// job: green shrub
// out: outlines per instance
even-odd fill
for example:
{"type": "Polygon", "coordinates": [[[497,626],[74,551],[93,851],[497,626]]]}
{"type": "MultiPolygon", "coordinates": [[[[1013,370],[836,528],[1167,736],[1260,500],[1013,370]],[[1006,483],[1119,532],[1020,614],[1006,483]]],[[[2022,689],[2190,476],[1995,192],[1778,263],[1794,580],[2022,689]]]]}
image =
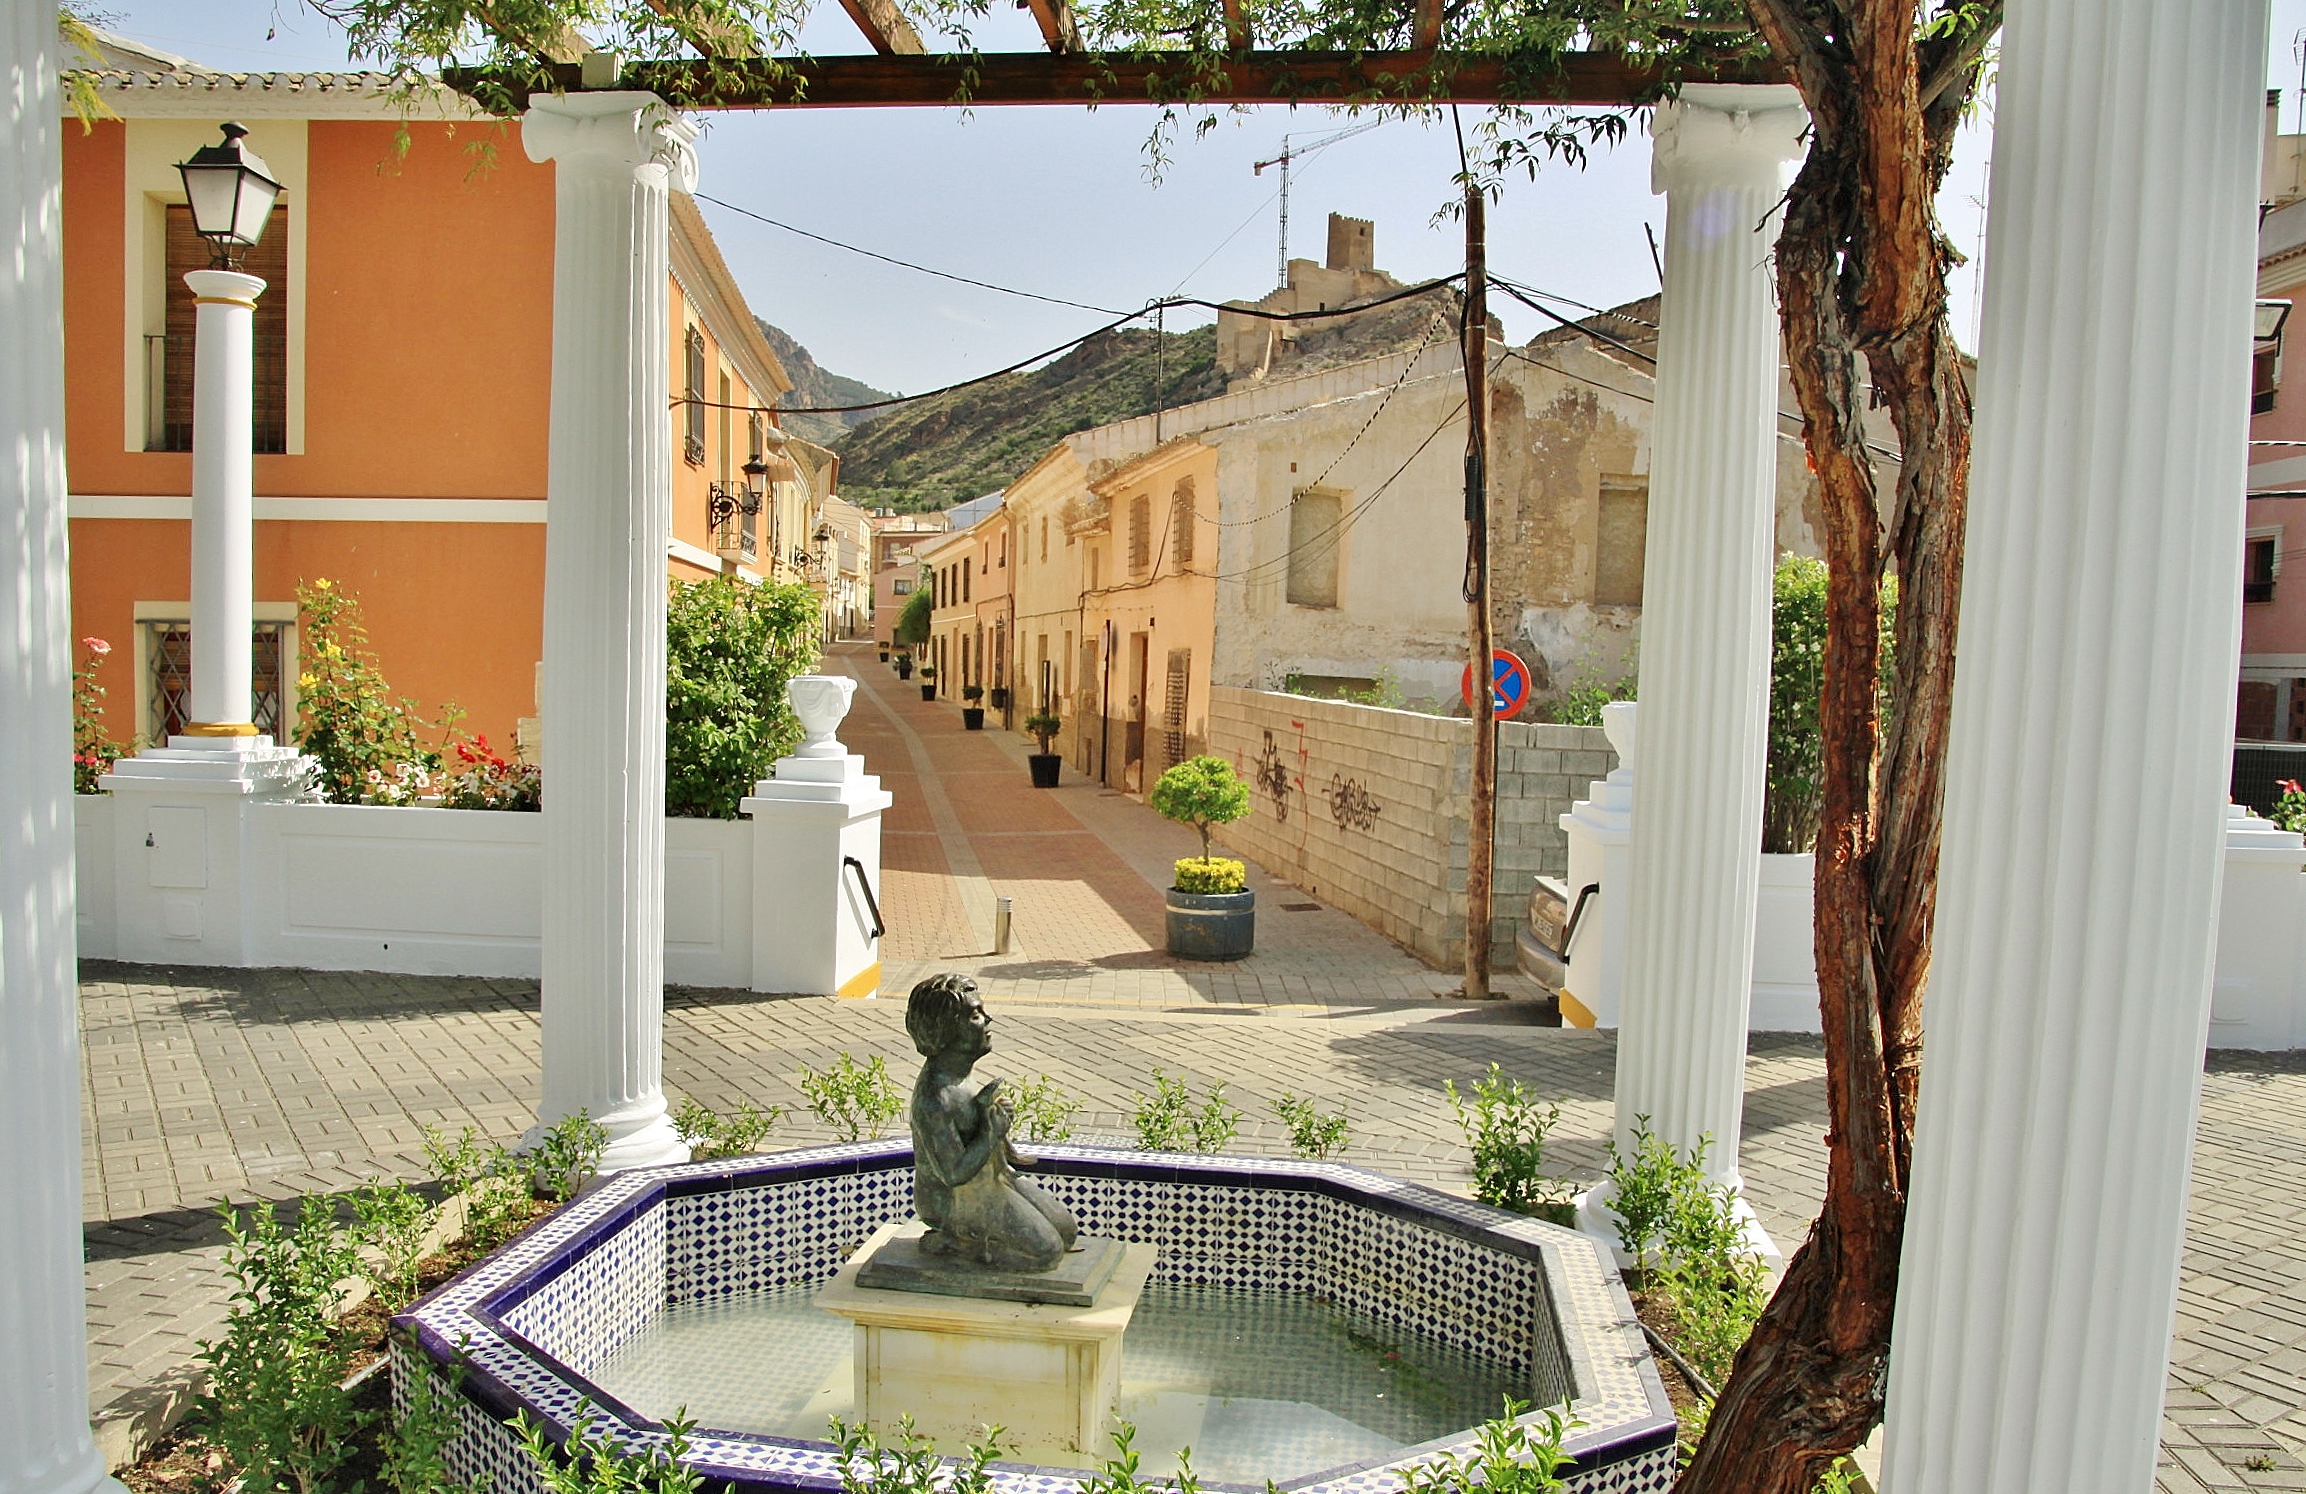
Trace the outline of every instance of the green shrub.
{"type": "Polygon", "coordinates": [[[983,699],[985,692],[983,687],[979,684],[971,683],[963,686],[961,694],[964,701],[973,706],[983,699]]]}
{"type": "Polygon", "coordinates": [[[1026,1141],[1064,1141],[1073,1134],[1072,1118],[1082,1110],[1082,1102],[1065,1095],[1059,1086],[1045,1073],[1019,1083],[1007,1090],[1013,1111],[1017,1138],[1026,1141]]]}
{"type": "Polygon", "coordinates": [[[434,1176],[448,1193],[465,1197],[465,1238],[484,1250],[494,1248],[527,1223],[535,1214],[533,1180],[525,1162],[500,1143],[483,1145],[468,1126],[452,1145],[434,1126],[425,1129],[425,1151],[434,1176]]]}
{"type": "Polygon", "coordinates": [[[384,1484],[396,1494],[480,1494],[485,1482],[469,1485],[453,1478],[446,1464],[446,1450],[462,1432],[456,1403],[465,1365],[460,1360],[446,1369],[447,1386],[440,1385],[440,1374],[421,1368],[408,1378],[406,1408],[381,1442],[379,1471],[384,1484]]]}
{"type": "Polygon", "coordinates": [[[302,1208],[293,1232],[281,1225],[272,1202],[261,1202],[244,1215],[227,1205],[219,1210],[229,1237],[223,1264],[234,1285],[222,1336],[201,1346],[211,1385],[208,1403],[211,1440],[237,1470],[247,1494],[271,1494],[292,1488],[299,1494],[317,1494],[346,1460],[361,1420],[340,1383],[348,1372],[349,1348],[333,1322],[341,1302],[339,1285],[362,1269],[354,1243],[335,1223],[334,1210],[319,1199],[302,1208]]]}
{"type": "Polygon", "coordinates": [[[683,1461],[689,1450],[688,1436],[697,1423],[677,1413],[663,1423],[668,1445],[644,1455],[627,1453],[620,1442],[609,1436],[594,1437],[592,1429],[598,1417],[588,1400],[581,1402],[566,1442],[557,1449],[546,1439],[544,1426],[525,1407],[515,1415],[513,1429],[537,1469],[546,1494],[700,1494],[704,1482],[695,1469],[683,1461]]]}
{"type": "Polygon", "coordinates": [[[1454,1453],[1403,1469],[1407,1494],[1547,1494],[1564,1494],[1568,1486],[1558,1473],[1575,1462],[1561,1450],[1569,1434],[1579,1423],[1562,1408],[1548,1409],[1535,1429],[1520,1419],[1529,1406],[1507,1396],[1501,1416],[1485,1422],[1478,1430],[1476,1449],[1471,1455],[1454,1453]]]}
{"type": "Polygon", "coordinates": [[[591,1119],[587,1110],[580,1108],[543,1131],[524,1159],[536,1195],[555,1201],[567,1201],[597,1171],[610,1137],[605,1127],[591,1119]]]}
{"type": "Polygon", "coordinates": [[[88,656],[86,662],[74,670],[72,678],[74,793],[89,795],[104,792],[99,780],[127,750],[106,729],[103,701],[108,691],[96,681],[102,663],[111,651],[111,645],[102,638],[91,636],[79,640],[88,656]]]}
{"type": "Polygon", "coordinates": [[[2281,795],[2268,817],[2274,824],[2287,831],[2306,831],[2306,791],[2297,780],[2277,780],[2281,795]]]}
{"type": "Polygon", "coordinates": [[[1237,1133],[1241,1112],[1225,1099],[1223,1084],[1216,1085],[1201,1105],[1195,1107],[1184,1080],[1153,1068],[1154,1092],[1150,1096],[1140,1093],[1133,1096],[1133,1122],[1140,1149],[1152,1151],[1189,1151],[1207,1154],[1219,1152],[1237,1133]]]}
{"type": "MultiPolygon", "coordinates": [[[[1815,843],[1822,806],[1822,738],[1819,724],[1829,573],[1824,561],[1788,555],[1780,561],[1773,576],[1773,642],[1763,834],[1764,852],[1794,854],[1809,852],[1815,843]]],[[[1881,602],[1881,655],[1878,676],[1879,706],[1886,711],[1894,667],[1894,631],[1898,591],[1894,578],[1883,583],[1881,602]]]]}
{"type": "Polygon", "coordinates": [[[1203,861],[1210,858],[1210,827],[1236,821],[1250,813],[1250,789],[1225,759],[1205,754],[1191,758],[1168,769],[1156,782],[1148,799],[1152,809],[1173,821],[1192,826],[1200,833],[1203,861]]]}
{"type": "Polygon", "coordinates": [[[1023,729],[1037,739],[1039,753],[1045,756],[1050,754],[1052,742],[1062,729],[1062,718],[1053,712],[1038,712],[1024,718],[1023,729]]]}
{"type": "Polygon", "coordinates": [[[820,602],[806,585],[767,583],[755,586],[727,576],[671,586],[667,614],[666,814],[675,816],[735,819],[739,802],[780,756],[797,747],[802,732],[784,694],[787,680],[814,668],[818,658],[820,602]]]}
{"type": "Polygon", "coordinates": [[[400,1182],[374,1181],[355,1190],[351,1197],[358,1243],[376,1256],[376,1261],[364,1267],[362,1273],[389,1313],[397,1312],[415,1299],[426,1237],[436,1211],[419,1195],[400,1182]]]}
{"type": "Polygon", "coordinates": [[[908,598],[893,627],[892,634],[894,642],[902,646],[920,646],[928,641],[934,605],[934,592],[929,586],[917,583],[916,588],[908,598]]]}
{"type": "Polygon", "coordinates": [[[424,721],[413,699],[392,696],[368,641],[357,596],[324,576],[296,587],[302,671],[298,677],[296,744],[319,763],[319,788],[331,803],[409,804],[432,790],[443,763],[439,749],[425,745],[419,731],[435,728],[445,734],[459,713],[445,706],[438,724],[424,721]]]}
{"type": "Polygon", "coordinates": [[[1445,1094],[1472,1154],[1472,1171],[1475,1196],[1483,1202],[1524,1214],[1538,1214],[1543,1206],[1559,1204],[1564,1185],[1541,1174],[1545,1136],[1560,1117],[1559,1104],[1540,1105],[1518,1079],[1508,1080],[1494,1061],[1474,1084],[1472,1102],[1468,1107],[1453,1081],[1444,1081],[1445,1094]]]}
{"type": "Polygon", "coordinates": [[[1630,675],[1613,682],[1606,683],[1582,681],[1565,691],[1552,707],[1552,719],[1556,724],[1589,726],[1602,725],[1602,707],[1610,703],[1637,700],[1638,679],[1630,675]]]}
{"type": "Polygon", "coordinates": [[[1285,1092],[1273,1104],[1273,1109],[1289,1128],[1292,1152],[1297,1156],[1317,1160],[1326,1158],[1345,1148],[1349,1136],[1347,1116],[1342,1109],[1333,1114],[1321,1111],[1315,1101],[1285,1092]]]}
{"type": "Polygon", "coordinates": [[[848,1141],[881,1137],[895,1118],[903,1111],[904,1099],[887,1070],[885,1062],[878,1054],[862,1065],[844,1051],[823,1071],[803,1067],[796,1081],[812,1113],[848,1141]]]}
{"type": "Polygon", "coordinates": [[[991,1487],[989,1464],[1001,1455],[1003,1428],[997,1424],[986,1426],[979,1441],[968,1444],[966,1459],[949,1470],[938,1455],[933,1443],[916,1431],[910,1413],[900,1415],[895,1449],[885,1447],[865,1423],[851,1423],[836,1414],[831,1418],[832,1437],[839,1449],[839,1468],[843,1494],[985,1494],[991,1487]]]}
{"type": "Polygon", "coordinates": [[[1672,1146],[1651,1132],[1648,1115],[1639,1115],[1636,1122],[1632,1157],[1621,1156],[1614,1139],[1609,1144],[1610,1167],[1607,1175],[1611,1185],[1610,1208],[1619,1221],[1619,1238],[1639,1269],[1646,1266],[1648,1250],[1656,1242],[1672,1212],[1676,1189],[1685,1171],[1672,1146]]]}
{"type": "Polygon", "coordinates": [[[1241,860],[1215,857],[1181,858],[1173,865],[1173,886],[1179,892],[1207,895],[1238,893],[1246,889],[1246,866],[1241,860]]]}
{"type": "Polygon", "coordinates": [[[741,1100],[731,1114],[724,1117],[686,1097],[672,1116],[676,1134],[690,1148],[691,1160],[701,1161],[749,1154],[758,1151],[762,1140],[784,1113],[783,1107],[772,1105],[764,1112],[741,1100]]]}

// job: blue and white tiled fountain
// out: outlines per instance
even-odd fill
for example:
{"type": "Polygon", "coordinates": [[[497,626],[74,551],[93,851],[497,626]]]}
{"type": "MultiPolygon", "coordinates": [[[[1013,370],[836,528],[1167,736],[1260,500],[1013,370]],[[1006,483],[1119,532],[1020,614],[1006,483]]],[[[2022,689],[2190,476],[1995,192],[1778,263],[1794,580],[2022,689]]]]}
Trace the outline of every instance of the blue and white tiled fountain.
{"type": "MultiPolygon", "coordinates": [[[[1573,1494],[1647,1494],[1672,1487],[1675,1419],[1615,1271],[1585,1236],[1345,1165],[1039,1145],[1035,1177],[1074,1211],[1085,1232],[1157,1245],[1161,1256],[1124,1348],[1121,1416],[1135,1425],[1148,1470],[1165,1472],[1185,1445],[1206,1488],[1374,1494],[1401,1488],[1403,1467],[1462,1449],[1505,1397],[1572,1409],[1573,1494]]],[[[851,1325],[812,1306],[813,1293],[881,1223],[911,1215],[909,1144],[847,1145],[616,1174],[427,1298],[398,1320],[417,1347],[395,1346],[396,1390],[462,1356],[461,1433],[448,1454],[457,1474],[488,1477],[495,1494],[543,1494],[540,1480],[507,1424],[524,1410],[558,1440],[589,1406],[597,1428],[636,1452],[662,1445],[666,1417],[694,1419],[689,1458],[709,1482],[743,1494],[840,1488],[828,1418],[849,1412],[851,1325]]],[[[1074,1494],[1080,1472],[1000,1463],[994,1481],[1003,1494],[1074,1494]]]]}

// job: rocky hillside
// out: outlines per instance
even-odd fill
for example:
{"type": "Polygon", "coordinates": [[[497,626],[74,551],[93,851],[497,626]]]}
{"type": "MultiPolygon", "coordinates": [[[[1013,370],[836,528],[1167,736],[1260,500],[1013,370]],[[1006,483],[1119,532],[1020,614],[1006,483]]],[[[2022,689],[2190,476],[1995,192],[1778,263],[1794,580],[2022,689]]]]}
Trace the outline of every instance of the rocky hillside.
{"type": "MultiPolygon", "coordinates": [[[[822,368],[807,349],[782,330],[756,316],[758,327],[795,386],[782,401],[788,407],[834,406],[857,404],[888,398],[888,393],[822,368]]],[[[829,447],[837,446],[850,430],[872,418],[874,411],[829,415],[796,414],[781,417],[781,427],[807,440],[829,447]]]]}
{"type": "MultiPolygon", "coordinates": [[[[1006,486],[1062,436],[1154,411],[1157,362],[1154,330],[1131,328],[1098,335],[1046,365],[896,408],[852,430],[841,442],[843,494],[861,506],[914,511],[937,510],[1006,486]]],[[[1211,397],[1224,387],[1214,367],[1214,328],[1167,336],[1160,369],[1167,408],[1211,397]]]]}

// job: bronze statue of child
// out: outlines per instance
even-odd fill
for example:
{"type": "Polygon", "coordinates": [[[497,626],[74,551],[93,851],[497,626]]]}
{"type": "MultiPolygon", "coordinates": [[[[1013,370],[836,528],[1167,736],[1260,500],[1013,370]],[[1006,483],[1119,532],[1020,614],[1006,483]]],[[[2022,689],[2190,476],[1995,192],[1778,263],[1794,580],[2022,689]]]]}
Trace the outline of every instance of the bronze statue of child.
{"type": "Polygon", "coordinates": [[[969,977],[942,973],[918,983],[909,995],[905,1028],[925,1060],[912,1095],[909,1116],[915,1155],[915,1210],[930,1228],[921,1241],[923,1252],[971,1260],[1001,1272],[1049,1271],[1074,1245],[1079,1229],[1068,1209],[1016,1170],[1033,1162],[1009,1143],[1014,1109],[995,1078],[973,1092],[965,1086],[973,1064],[991,1050],[991,1021],[969,977]]]}

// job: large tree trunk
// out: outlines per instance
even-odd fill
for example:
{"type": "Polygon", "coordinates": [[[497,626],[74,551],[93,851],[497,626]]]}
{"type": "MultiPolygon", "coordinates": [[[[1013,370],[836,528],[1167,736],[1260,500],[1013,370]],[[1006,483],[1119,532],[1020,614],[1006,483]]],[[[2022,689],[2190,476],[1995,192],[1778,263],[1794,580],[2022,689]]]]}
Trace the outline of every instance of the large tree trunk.
{"type": "Polygon", "coordinates": [[[1776,261],[1789,363],[1821,492],[1829,579],[1822,702],[1823,800],[1816,869],[1816,942],[1831,1116],[1827,1196],[1820,1217],[1735,1365],[1680,1489],[1686,1494],[1810,1494],[1823,1471],[1863,1440],[1881,1416],[1904,1215],[1936,878],[1970,443],[1970,397],[1945,312],[1945,275],[1954,255],[1937,235],[1933,203],[1998,5],[1970,28],[1924,39],[1915,0],[1749,0],[1759,27],[1802,88],[1816,133],[1790,195],[1776,261]],[[1886,407],[1903,451],[1894,504],[1884,524],[1862,418],[1869,404],[1886,407]],[[1884,564],[1894,565],[1900,586],[1888,720],[1877,709],[1884,564]]]}

